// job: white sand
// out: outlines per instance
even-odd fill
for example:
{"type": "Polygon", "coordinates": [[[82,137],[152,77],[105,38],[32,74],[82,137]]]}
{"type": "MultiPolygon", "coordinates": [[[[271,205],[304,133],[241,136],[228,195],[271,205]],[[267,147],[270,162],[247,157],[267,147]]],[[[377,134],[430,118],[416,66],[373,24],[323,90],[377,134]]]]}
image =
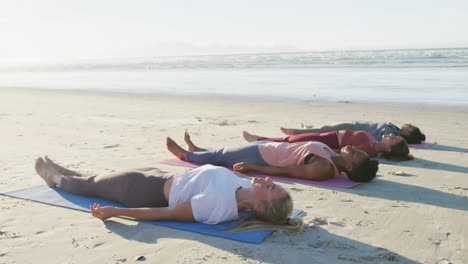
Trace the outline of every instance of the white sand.
{"type": "Polygon", "coordinates": [[[137,256],[146,256],[146,263],[255,263],[259,262],[280,263],[372,263],[376,262],[467,263],[468,253],[465,244],[468,237],[468,165],[467,108],[399,105],[375,105],[358,103],[332,103],[246,100],[209,97],[200,98],[71,92],[20,90],[4,90],[0,91],[0,191],[30,186],[45,183],[34,173],[33,162],[36,157],[46,155],[76,170],[106,172],[133,167],[158,166],[164,173],[175,174],[188,169],[157,163],[172,156],[165,148],[166,135],[181,143],[184,129],[189,129],[196,144],[208,147],[234,146],[245,142],[241,137],[242,130],[273,136],[280,136],[279,126],[296,127],[301,123],[318,125],[353,120],[389,121],[399,124],[409,121],[421,127],[429,141],[436,141],[440,144],[428,150],[412,150],[416,160],[410,162],[381,164],[377,180],[352,189],[339,189],[290,183],[282,184],[291,190],[297,208],[306,211],[305,222],[317,224],[300,234],[275,233],[258,246],[116,218],[104,223],[86,213],[0,196],[0,263],[134,263],[137,256]],[[403,171],[410,176],[391,175],[396,171],[403,171]]]}

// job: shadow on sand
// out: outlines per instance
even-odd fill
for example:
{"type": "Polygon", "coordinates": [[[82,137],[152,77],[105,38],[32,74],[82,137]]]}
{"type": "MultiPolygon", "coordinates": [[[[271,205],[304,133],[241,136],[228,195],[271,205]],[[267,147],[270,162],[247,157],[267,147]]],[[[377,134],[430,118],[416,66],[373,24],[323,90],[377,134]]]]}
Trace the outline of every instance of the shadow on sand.
{"type": "Polygon", "coordinates": [[[377,178],[371,182],[352,189],[343,189],[333,188],[333,190],[368,197],[373,197],[397,201],[401,201],[417,203],[465,211],[468,211],[468,197],[444,192],[423,187],[395,182],[377,178]]]}
{"type": "Polygon", "coordinates": [[[444,171],[449,171],[463,173],[468,173],[468,167],[439,162],[435,161],[433,161],[421,158],[416,158],[415,160],[402,162],[395,162],[383,159],[378,159],[380,163],[393,165],[401,167],[414,167],[428,169],[444,171]]]}
{"type": "MultiPolygon", "coordinates": [[[[297,234],[289,234],[277,232],[271,235],[261,244],[250,244],[187,232],[138,222],[136,225],[128,225],[113,221],[105,221],[106,228],[126,239],[151,244],[157,244],[160,238],[170,238],[186,240],[194,240],[238,256],[239,260],[248,259],[269,263],[363,263],[418,263],[397,254],[392,251],[333,234],[318,226],[307,228],[305,232],[297,234]]],[[[203,259],[207,261],[222,262],[222,257],[231,259],[233,255],[225,256],[214,256],[208,252],[198,252],[198,255],[192,251],[193,261],[203,259]]],[[[177,254],[183,254],[183,248],[177,254]]],[[[189,260],[189,256],[185,256],[185,260],[189,260]]],[[[148,258],[150,262],[155,261],[148,258]]]]}
{"type": "Polygon", "coordinates": [[[455,152],[468,153],[468,148],[464,148],[460,147],[450,146],[438,144],[434,144],[428,149],[430,150],[447,151],[455,152]]]}

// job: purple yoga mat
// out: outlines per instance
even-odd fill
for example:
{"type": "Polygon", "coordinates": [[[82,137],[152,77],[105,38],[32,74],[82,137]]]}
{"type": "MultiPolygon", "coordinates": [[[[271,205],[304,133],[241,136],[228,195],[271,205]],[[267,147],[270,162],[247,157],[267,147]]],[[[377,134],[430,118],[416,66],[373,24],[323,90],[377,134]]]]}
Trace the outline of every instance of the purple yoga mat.
{"type": "MultiPolygon", "coordinates": [[[[351,181],[347,178],[346,174],[342,173],[339,177],[329,180],[321,181],[317,181],[300,179],[285,177],[271,176],[255,173],[247,173],[246,176],[261,177],[263,178],[268,176],[274,180],[279,180],[284,181],[295,182],[305,184],[310,184],[328,186],[332,187],[347,188],[351,188],[360,184],[361,183],[351,181]]],[[[166,160],[161,162],[161,164],[180,166],[194,168],[201,166],[197,164],[184,161],[176,159],[166,160]]],[[[230,169],[232,172],[232,168],[227,168],[230,169]]]]}
{"type": "Polygon", "coordinates": [[[431,147],[433,145],[438,143],[436,142],[423,142],[419,144],[409,144],[407,145],[411,148],[420,149],[427,149],[431,147]]]}

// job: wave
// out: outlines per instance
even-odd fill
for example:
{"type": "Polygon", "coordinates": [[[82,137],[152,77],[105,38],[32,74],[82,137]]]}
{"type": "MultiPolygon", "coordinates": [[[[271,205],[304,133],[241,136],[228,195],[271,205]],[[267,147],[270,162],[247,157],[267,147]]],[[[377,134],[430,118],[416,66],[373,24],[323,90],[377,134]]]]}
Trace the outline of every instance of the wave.
{"type": "Polygon", "coordinates": [[[6,67],[0,68],[0,71],[72,71],[117,70],[145,70],[196,69],[295,69],[299,68],[364,67],[407,68],[442,67],[468,67],[468,48],[460,48],[456,49],[422,49],[400,50],[373,50],[351,51],[328,51],[285,53],[251,54],[208,55],[196,56],[178,56],[120,59],[97,60],[72,63],[67,64],[24,66],[6,67]]]}

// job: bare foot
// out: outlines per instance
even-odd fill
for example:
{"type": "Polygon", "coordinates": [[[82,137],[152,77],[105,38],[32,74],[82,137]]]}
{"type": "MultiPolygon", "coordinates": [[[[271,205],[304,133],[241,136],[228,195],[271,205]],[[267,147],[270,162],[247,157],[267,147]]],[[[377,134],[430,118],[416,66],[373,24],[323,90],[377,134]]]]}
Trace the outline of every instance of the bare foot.
{"type": "Polygon", "coordinates": [[[186,160],[187,158],[187,151],[182,148],[174,141],[170,138],[168,136],[166,141],[167,149],[178,158],[182,160],[186,160]]]}
{"type": "Polygon", "coordinates": [[[309,125],[302,123],[300,123],[301,128],[306,129],[314,128],[313,127],[313,125],[309,125]]]}
{"type": "Polygon", "coordinates": [[[53,187],[57,185],[57,182],[54,181],[54,175],[60,174],[54,169],[49,167],[48,167],[44,160],[42,158],[38,158],[35,162],[35,169],[38,175],[42,177],[49,187],[53,187]]]}
{"type": "Polygon", "coordinates": [[[195,145],[194,144],[191,140],[189,132],[186,130],[184,134],[184,140],[188,147],[188,151],[194,152],[205,151],[205,149],[200,148],[195,145]]]}
{"type": "Polygon", "coordinates": [[[283,133],[287,135],[291,135],[295,134],[296,130],[294,129],[284,128],[282,127],[280,128],[283,133]]]}
{"type": "Polygon", "coordinates": [[[250,134],[249,132],[245,131],[243,131],[242,134],[243,137],[246,141],[251,142],[257,141],[260,137],[256,135],[250,134]]]}
{"type": "Polygon", "coordinates": [[[47,156],[44,157],[44,158],[48,166],[54,169],[61,174],[65,176],[82,176],[82,174],[65,168],[59,165],[54,162],[47,156]]]}

